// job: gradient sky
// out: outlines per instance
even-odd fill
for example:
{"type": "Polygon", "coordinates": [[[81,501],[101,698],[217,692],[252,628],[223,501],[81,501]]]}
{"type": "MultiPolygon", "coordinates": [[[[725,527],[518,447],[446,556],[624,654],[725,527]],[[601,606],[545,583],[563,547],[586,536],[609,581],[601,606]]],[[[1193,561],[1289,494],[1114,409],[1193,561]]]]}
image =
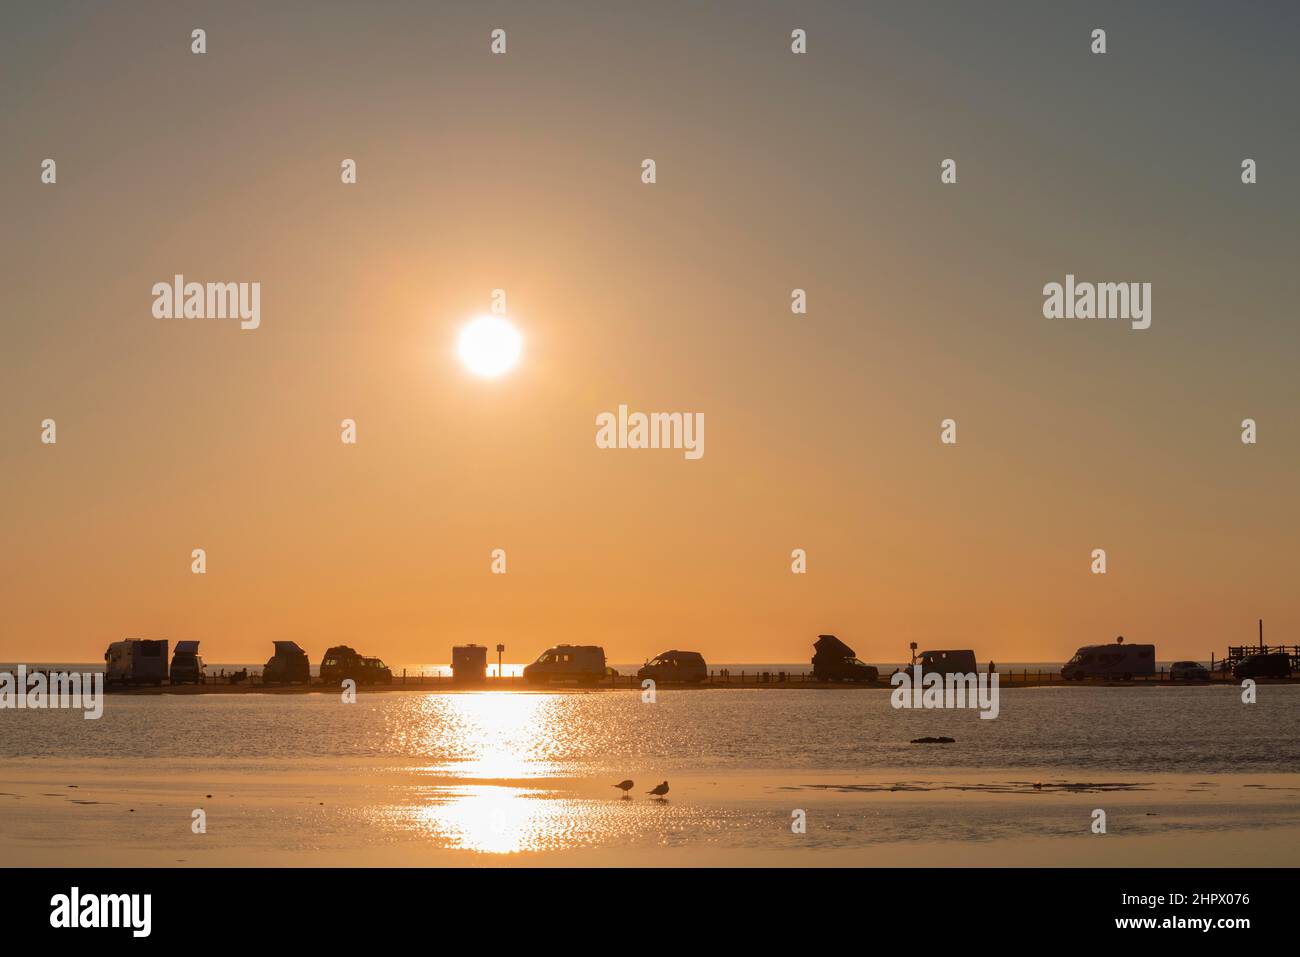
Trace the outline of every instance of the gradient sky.
{"type": "Polygon", "coordinates": [[[281,637],[319,654],[340,641],[395,662],[446,661],[454,642],[507,643],[507,659],[529,660],[555,642],[602,643],[612,661],[639,660],[670,647],[698,648],[712,661],[806,661],[818,632],[836,632],[868,660],[902,661],[908,645],[974,647],[980,660],[1064,660],[1081,644],[1124,636],[1156,643],[1159,658],[1201,657],[1253,639],[1260,616],[1272,641],[1297,642],[1300,461],[1297,188],[1300,8],[1290,4],[1091,4],[457,3],[5,5],[0,33],[0,256],[4,277],[0,430],[0,660],[96,660],[108,642],[129,636],[200,639],[209,661],[263,661],[281,637]],[[150,286],[179,272],[193,280],[262,282],[262,328],[153,319],[150,286]],[[1070,272],[1085,280],[1152,282],[1153,326],[1043,319],[1041,288],[1070,272]],[[706,456],[595,448],[595,414],[618,407],[706,413],[706,456]],[[499,382],[472,378],[454,359],[455,334],[502,287],[527,344],[522,366],[499,382]],[[790,315],[793,287],[808,289],[809,315],[790,315]],[[488,54],[492,28],[508,30],[509,53],[488,54]],[[1240,184],[1241,158],[1258,160],[1259,184],[1240,184]],[[358,160],[359,185],[339,184],[343,158],[358,160]],[[788,52],[793,27],[808,30],[809,54],[788,52]],[[944,417],[958,420],[958,446],[938,442],[944,417]],[[490,575],[490,551],[507,549],[509,574],[490,575]],[[1259,445],[1239,442],[1245,416],[1259,421],[1259,445]],[[958,185],[939,184],[943,158],[958,160],[958,185]],[[208,54],[188,52],[193,27],[208,30],[208,54]],[[1107,549],[1109,574],[1090,574],[1090,551],[1107,549]],[[809,574],[790,574],[794,547],[808,549],[809,574]],[[1107,29],[1109,53],[1089,53],[1089,32],[1107,29]],[[358,420],[359,444],[338,441],[344,417],[358,420]],[[43,418],[58,420],[57,446],[39,443],[43,418]],[[642,158],[658,161],[658,184],[639,183],[642,158]],[[39,182],[44,157],[58,160],[58,185],[39,182]],[[208,574],[189,573],[194,547],[208,550],[208,574]]]}

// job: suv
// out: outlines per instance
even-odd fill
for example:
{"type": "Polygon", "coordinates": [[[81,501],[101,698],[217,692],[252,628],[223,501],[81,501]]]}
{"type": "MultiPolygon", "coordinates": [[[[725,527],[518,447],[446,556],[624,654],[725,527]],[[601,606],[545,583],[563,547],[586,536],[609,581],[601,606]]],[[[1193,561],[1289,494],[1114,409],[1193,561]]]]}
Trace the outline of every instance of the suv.
{"type": "Polygon", "coordinates": [[[1233,669],[1234,678],[1280,677],[1285,678],[1290,676],[1291,670],[1289,654],[1281,653],[1262,653],[1248,656],[1237,663],[1233,669]]]}
{"type": "Polygon", "coordinates": [[[1181,680],[1200,681],[1209,680],[1210,674],[1207,668],[1197,662],[1191,661],[1178,661],[1171,664],[1169,675],[1171,681],[1181,680]]]}
{"type": "Polygon", "coordinates": [[[359,685],[382,683],[392,684],[392,672],[381,659],[363,657],[351,647],[345,645],[330,647],[323,657],[320,668],[320,676],[322,683],[332,685],[341,684],[343,680],[351,678],[359,685]]]}

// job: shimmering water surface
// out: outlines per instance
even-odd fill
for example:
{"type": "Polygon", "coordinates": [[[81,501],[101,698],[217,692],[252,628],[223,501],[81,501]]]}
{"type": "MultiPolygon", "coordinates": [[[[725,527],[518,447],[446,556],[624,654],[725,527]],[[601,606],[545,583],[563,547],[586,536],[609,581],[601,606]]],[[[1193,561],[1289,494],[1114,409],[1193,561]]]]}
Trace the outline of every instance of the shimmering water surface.
{"type": "Polygon", "coordinates": [[[1264,685],[1256,705],[1244,705],[1234,687],[1048,688],[1003,690],[999,718],[985,721],[975,712],[895,710],[887,690],[663,690],[652,705],[634,691],[543,693],[372,693],[345,705],[337,694],[109,696],[102,720],[86,721],[79,712],[0,712],[0,828],[44,852],[61,845],[74,855],[90,848],[128,854],[145,850],[200,862],[223,848],[238,862],[278,862],[285,853],[306,853],[308,861],[347,862],[355,852],[436,847],[489,854],[592,848],[861,848],[915,840],[973,843],[1085,834],[1090,809],[1103,801],[1129,834],[1174,834],[1300,825],[1300,719],[1300,687],[1264,685]],[[189,815],[202,805],[215,823],[201,840],[189,836],[189,815]],[[667,803],[651,800],[644,792],[664,778],[674,783],[667,803]],[[790,831],[795,808],[810,808],[807,833],[790,831]],[[627,776],[639,783],[628,801],[611,785],[627,776]],[[955,737],[951,745],[912,745],[913,737],[955,737]]]}
{"type": "Polygon", "coordinates": [[[895,710],[885,690],[660,690],[654,704],[643,704],[638,692],[538,693],[493,692],[471,693],[363,692],[356,704],[342,704],[338,694],[275,695],[109,696],[102,720],[86,722],[78,712],[0,712],[0,756],[151,757],[175,766],[193,758],[377,757],[438,764],[466,777],[517,777],[646,771],[907,769],[920,767],[1105,769],[1111,771],[1294,771],[1300,768],[1300,686],[1263,686],[1255,705],[1244,705],[1233,687],[1082,688],[1064,687],[1003,690],[998,718],[982,720],[977,711],[895,710]],[[908,743],[921,736],[950,736],[957,741],[938,750],[908,743]]]}

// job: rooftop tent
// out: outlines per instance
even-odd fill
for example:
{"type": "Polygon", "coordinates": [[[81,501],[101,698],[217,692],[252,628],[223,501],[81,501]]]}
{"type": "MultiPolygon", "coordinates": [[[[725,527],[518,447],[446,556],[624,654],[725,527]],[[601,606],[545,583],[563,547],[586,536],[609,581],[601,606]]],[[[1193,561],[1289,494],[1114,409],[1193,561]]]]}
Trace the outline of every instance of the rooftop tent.
{"type": "Polygon", "coordinates": [[[306,655],[305,651],[298,646],[295,641],[274,641],[275,655],[306,655]]]}
{"type": "Polygon", "coordinates": [[[176,654],[197,654],[200,642],[199,641],[183,640],[177,642],[175,648],[176,654]]]}
{"type": "Polygon", "coordinates": [[[853,649],[833,635],[819,635],[818,640],[814,643],[815,655],[836,658],[847,658],[856,657],[853,649]]]}

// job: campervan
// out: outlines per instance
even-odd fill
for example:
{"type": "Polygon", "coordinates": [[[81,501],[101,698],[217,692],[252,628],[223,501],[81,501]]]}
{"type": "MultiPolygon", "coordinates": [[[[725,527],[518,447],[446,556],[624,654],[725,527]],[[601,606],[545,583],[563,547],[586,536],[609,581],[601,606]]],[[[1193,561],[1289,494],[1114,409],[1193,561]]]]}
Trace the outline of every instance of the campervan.
{"type": "Polygon", "coordinates": [[[105,685],[149,684],[160,686],[168,677],[168,640],[127,639],[122,641],[111,643],[105,653],[105,685]]]}
{"type": "Polygon", "coordinates": [[[708,677],[707,665],[700,652],[669,650],[648,661],[637,673],[637,677],[643,679],[649,678],[661,683],[703,683],[708,677]]]}
{"type": "Polygon", "coordinates": [[[931,672],[943,675],[956,674],[977,674],[977,666],[974,651],[968,650],[936,650],[922,651],[914,664],[921,666],[923,675],[931,672]]]}
{"type": "Polygon", "coordinates": [[[586,683],[604,678],[607,674],[605,653],[601,646],[585,646],[561,645],[549,648],[533,663],[525,667],[523,675],[525,681],[540,683],[570,680],[586,683]]]}
{"type": "Polygon", "coordinates": [[[1080,680],[1091,677],[1115,678],[1128,680],[1136,676],[1151,676],[1155,674],[1155,646],[1151,644],[1126,644],[1121,640],[1114,643],[1081,647],[1060,672],[1065,680],[1080,680]]]}
{"type": "Polygon", "coordinates": [[[814,655],[812,659],[813,673],[818,681],[876,682],[879,677],[878,669],[862,662],[856,658],[853,649],[833,635],[819,635],[814,645],[814,655]]]}
{"type": "Polygon", "coordinates": [[[480,683],[486,681],[487,661],[487,647],[471,643],[467,645],[452,647],[452,664],[453,680],[458,683],[480,683]]]}
{"type": "Polygon", "coordinates": [[[205,666],[203,660],[198,653],[199,641],[184,640],[177,643],[170,669],[170,684],[175,685],[187,683],[202,684],[205,677],[205,666]]]}
{"type": "Polygon", "coordinates": [[[261,679],[264,684],[281,683],[310,683],[310,665],[306,652],[293,641],[274,641],[275,654],[266,662],[261,679]]]}
{"type": "Polygon", "coordinates": [[[363,657],[351,647],[346,645],[330,647],[326,652],[320,665],[320,678],[324,684],[337,685],[346,679],[351,679],[359,685],[374,684],[389,684],[393,681],[391,671],[380,659],[363,657]]]}

